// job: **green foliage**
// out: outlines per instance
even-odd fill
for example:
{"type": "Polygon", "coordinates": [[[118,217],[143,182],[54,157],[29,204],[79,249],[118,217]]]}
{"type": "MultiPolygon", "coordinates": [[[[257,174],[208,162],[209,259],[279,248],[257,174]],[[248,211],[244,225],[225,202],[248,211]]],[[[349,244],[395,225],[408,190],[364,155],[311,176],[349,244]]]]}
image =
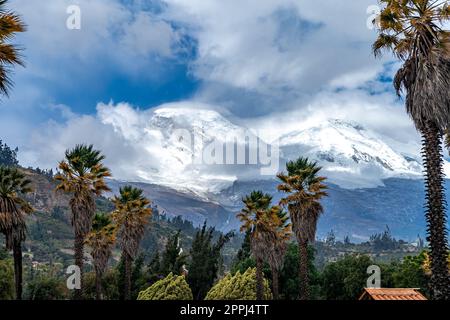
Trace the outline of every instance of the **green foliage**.
{"type": "Polygon", "coordinates": [[[6,248],[0,247],[0,260],[6,260],[9,256],[8,252],[4,249],[6,248]]]}
{"type": "Polygon", "coordinates": [[[402,262],[393,262],[389,264],[380,264],[381,272],[382,287],[407,288],[419,288],[422,293],[430,298],[429,277],[424,270],[424,263],[426,259],[426,252],[424,251],[416,256],[408,256],[404,258],[402,262]]]}
{"type": "MultiPolygon", "coordinates": [[[[289,243],[286,253],[284,264],[280,274],[280,292],[281,298],[288,300],[294,300],[298,299],[299,293],[298,278],[299,260],[298,245],[295,243],[289,243]]],[[[308,246],[308,267],[310,283],[310,291],[311,299],[318,299],[320,295],[320,281],[319,274],[314,264],[314,258],[315,252],[312,246],[308,246]]]]}
{"type": "Polygon", "coordinates": [[[161,274],[165,276],[169,274],[169,273],[180,274],[182,266],[186,264],[186,260],[187,256],[184,254],[180,254],[180,237],[181,231],[179,231],[169,238],[162,258],[161,267],[161,274]]]}
{"type": "MultiPolygon", "coordinates": [[[[242,274],[238,271],[235,275],[228,274],[217,283],[208,293],[205,300],[256,300],[256,268],[249,268],[242,274]]],[[[270,300],[272,297],[268,281],[264,279],[264,300],[270,300]]]]}
{"type": "Polygon", "coordinates": [[[62,300],[67,299],[69,295],[68,290],[65,284],[65,279],[56,277],[42,273],[32,279],[27,283],[26,290],[26,298],[30,300],[62,300]]]}
{"type": "Polygon", "coordinates": [[[188,282],[192,290],[195,299],[200,300],[204,298],[216,279],[219,268],[222,247],[230,240],[232,233],[224,235],[221,234],[217,242],[213,243],[213,236],[215,229],[211,228],[207,229],[206,221],[201,229],[196,233],[190,253],[191,260],[189,266],[188,282]]]}
{"type": "Polygon", "coordinates": [[[334,263],[329,263],[324,269],[322,275],[322,293],[325,299],[330,300],[356,300],[363,291],[368,277],[367,270],[368,266],[373,265],[373,261],[367,256],[348,255],[334,263]]]}
{"type": "MultiPolygon", "coordinates": [[[[135,300],[139,293],[146,284],[148,279],[145,279],[143,272],[143,266],[145,255],[141,254],[132,262],[131,285],[131,299],[135,300]]],[[[116,268],[117,284],[119,288],[123,288],[125,283],[125,268],[124,259],[122,256],[116,268]]],[[[124,294],[122,289],[119,295],[120,300],[124,300],[124,294]]]]}
{"type": "Polygon", "coordinates": [[[231,273],[233,274],[239,271],[240,273],[244,273],[248,268],[254,268],[256,267],[256,263],[254,258],[251,256],[239,261],[235,261],[231,269],[231,273]]]}
{"type": "Polygon", "coordinates": [[[387,288],[420,288],[422,293],[428,296],[430,295],[429,286],[429,278],[426,274],[423,268],[423,264],[426,258],[425,251],[416,256],[407,256],[401,262],[395,261],[387,263],[378,263],[374,261],[366,255],[348,255],[334,263],[330,263],[326,265],[321,275],[322,297],[328,300],[356,300],[362,292],[368,279],[367,267],[371,265],[378,265],[381,270],[381,286],[387,288]]]}
{"type": "Polygon", "coordinates": [[[159,274],[161,269],[161,261],[159,251],[156,251],[156,252],[148,266],[148,271],[152,274],[159,274]]]}
{"type": "Polygon", "coordinates": [[[193,300],[192,292],[184,277],[185,276],[177,276],[171,273],[164,279],[158,281],[147,289],[139,293],[137,300],[193,300]]]}
{"type": "Polygon", "coordinates": [[[147,269],[147,273],[148,279],[150,283],[153,283],[162,278],[161,275],[161,261],[159,251],[156,251],[156,252],[149,264],[148,263],[147,269]]]}
{"type": "Polygon", "coordinates": [[[379,251],[384,250],[394,250],[400,248],[400,244],[392,235],[390,230],[388,226],[386,226],[386,228],[384,232],[383,233],[375,234],[370,237],[370,243],[374,248],[374,249],[379,251]]]}
{"type": "MultiPolygon", "coordinates": [[[[233,272],[236,272],[237,270],[241,270],[241,265],[244,264],[244,261],[248,261],[251,257],[251,232],[249,229],[245,234],[244,240],[242,243],[241,247],[238,251],[237,255],[232,267],[233,272]]],[[[245,272],[246,268],[241,272],[245,272]]]]}
{"type": "MultiPolygon", "coordinates": [[[[13,264],[11,260],[4,260],[0,259],[0,300],[10,300],[14,299],[15,295],[14,277],[14,273],[13,264]]],[[[2,256],[1,254],[3,250],[0,250],[0,256],[2,256]]]]}
{"type": "Polygon", "coordinates": [[[0,165],[9,166],[16,166],[19,164],[17,158],[18,148],[12,149],[5,143],[3,143],[1,139],[0,142],[0,165]]]}
{"type": "MultiPolygon", "coordinates": [[[[121,288],[118,284],[118,269],[108,269],[102,276],[102,288],[103,300],[120,300],[120,295],[119,288],[121,288]]],[[[95,272],[90,272],[85,274],[84,275],[84,297],[89,300],[96,300],[95,272]]]]}
{"type": "Polygon", "coordinates": [[[146,277],[147,276],[144,272],[144,266],[145,256],[144,254],[140,254],[135,260],[133,264],[133,268],[131,277],[132,281],[132,286],[131,291],[132,297],[133,299],[137,298],[138,295],[140,291],[141,291],[148,286],[148,281],[146,277]]]}

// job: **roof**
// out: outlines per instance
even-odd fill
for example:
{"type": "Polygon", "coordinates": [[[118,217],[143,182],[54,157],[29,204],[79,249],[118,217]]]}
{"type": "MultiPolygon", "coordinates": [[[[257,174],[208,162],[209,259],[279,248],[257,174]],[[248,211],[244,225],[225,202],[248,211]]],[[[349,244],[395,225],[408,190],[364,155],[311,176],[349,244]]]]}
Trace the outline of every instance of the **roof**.
{"type": "Polygon", "coordinates": [[[415,288],[381,288],[377,289],[373,288],[365,288],[363,293],[359,299],[360,300],[420,300],[428,300],[415,288]]]}

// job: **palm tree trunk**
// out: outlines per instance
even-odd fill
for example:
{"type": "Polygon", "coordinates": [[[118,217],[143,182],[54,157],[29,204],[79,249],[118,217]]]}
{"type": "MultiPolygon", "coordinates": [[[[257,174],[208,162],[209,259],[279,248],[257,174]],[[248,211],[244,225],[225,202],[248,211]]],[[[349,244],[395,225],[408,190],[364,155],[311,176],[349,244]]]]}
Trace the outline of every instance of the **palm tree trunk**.
{"type": "Polygon", "coordinates": [[[257,300],[262,300],[264,299],[263,286],[263,263],[262,259],[258,258],[256,260],[256,296],[257,300]]]}
{"type": "Polygon", "coordinates": [[[132,260],[130,256],[127,253],[123,252],[124,257],[125,273],[124,293],[124,299],[127,300],[131,300],[131,277],[132,269],[131,271],[132,260]]]}
{"type": "Polygon", "coordinates": [[[75,253],[75,265],[79,267],[80,273],[80,289],[75,289],[74,292],[74,299],[77,300],[83,300],[84,296],[83,270],[84,258],[84,237],[80,234],[76,234],[75,237],[74,249],[75,253]]]}
{"type": "Polygon", "coordinates": [[[299,300],[309,300],[309,288],[308,265],[308,241],[303,241],[299,243],[299,248],[298,246],[299,254],[299,300]]]}
{"type": "Polygon", "coordinates": [[[427,230],[428,234],[427,238],[430,248],[430,258],[432,275],[431,280],[432,298],[439,300],[450,300],[450,277],[447,263],[448,251],[445,205],[443,158],[441,145],[442,139],[442,134],[434,123],[428,122],[426,127],[422,130],[423,144],[422,152],[426,174],[425,182],[426,194],[426,212],[427,230]]]}
{"type": "Polygon", "coordinates": [[[13,246],[14,267],[15,277],[15,282],[16,300],[22,300],[22,288],[23,284],[22,273],[23,269],[22,268],[22,249],[21,242],[17,240],[12,240],[14,241],[13,246]]]}
{"type": "Polygon", "coordinates": [[[278,271],[276,268],[272,268],[272,284],[273,298],[274,300],[278,300],[279,298],[279,276],[278,271]]]}
{"type": "Polygon", "coordinates": [[[101,273],[97,271],[96,272],[95,284],[96,286],[96,300],[102,300],[102,286],[101,281],[102,281],[101,277],[101,273]]]}

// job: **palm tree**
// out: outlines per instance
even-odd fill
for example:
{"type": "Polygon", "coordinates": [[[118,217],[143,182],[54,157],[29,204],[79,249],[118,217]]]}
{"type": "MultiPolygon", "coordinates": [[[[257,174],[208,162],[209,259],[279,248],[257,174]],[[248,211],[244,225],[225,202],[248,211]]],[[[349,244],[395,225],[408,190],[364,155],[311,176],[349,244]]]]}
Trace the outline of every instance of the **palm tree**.
{"type": "Polygon", "coordinates": [[[266,242],[267,246],[269,250],[268,261],[271,269],[272,277],[272,287],[274,300],[279,300],[279,273],[283,265],[286,252],[287,248],[287,244],[291,237],[292,236],[291,225],[288,221],[289,219],[288,213],[278,206],[273,206],[272,208],[273,212],[279,217],[274,221],[273,228],[271,231],[273,235],[266,242]]]}
{"type": "Polygon", "coordinates": [[[95,281],[96,287],[96,300],[102,300],[102,276],[105,271],[108,264],[108,261],[111,256],[115,244],[116,236],[116,227],[109,216],[98,212],[93,219],[92,231],[87,235],[86,244],[91,247],[91,254],[93,261],[96,277],[95,281]]]}
{"type": "Polygon", "coordinates": [[[274,229],[272,224],[276,224],[276,216],[275,212],[270,205],[272,200],[272,196],[261,191],[253,191],[251,194],[243,198],[244,207],[241,212],[237,214],[237,217],[242,223],[240,230],[242,232],[250,232],[250,239],[251,251],[256,261],[256,279],[257,277],[256,295],[258,300],[263,300],[264,295],[263,272],[263,263],[268,257],[268,242],[275,240],[271,237],[275,235],[270,231],[274,229]]]}
{"type": "Polygon", "coordinates": [[[120,196],[113,199],[116,208],[113,214],[113,219],[118,228],[118,237],[122,252],[122,257],[124,261],[125,271],[125,277],[124,296],[125,300],[131,300],[131,269],[132,263],[138,253],[139,245],[145,233],[145,226],[148,222],[152,214],[152,209],[148,207],[151,202],[143,196],[143,190],[130,186],[126,186],[120,189],[120,196]]]}
{"type": "Polygon", "coordinates": [[[394,86],[399,97],[403,89],[406,93],[406,110],[412,119],[416,127],[422,136],[422,152],[425,170],[426,202],[426,215],[428,234],[427,239],[430,245],[431,268],[432,272],[431,283],[433,299],[450,299],[450,279],[447,272],[446,261],[448,248],[446,224],[443,163],[443,158],[441,145],[443,134],[450,124],[450,31],[443,29],[450,18],[450,6],[447,1],[439,0],[382,0],[383,9],[378,20],[380,29],[379,37],[373,45],[373,50],[376,57],[386,50],[391,52],[404,63],[398,71],[394,80],[394,86]]]}
{"type": "Polygon", "coordinates": [[[287,174],[283,173],[276,175],[281,181],[278,190],[289,194],[281,200],[281,204],[287,205],[291,220],[293,229],[298,242],[300,263],[299,266],[299,299],[304,300],[309,299],[308,254],[308,245],[315,240],[318,219],[323,212],[323,208],[319,200],[328,195],[325,191],[326,187],[323,182],[327,179],[317,175],[321,169],[315,162],[311,162],[306,158],[301,157],[295,161],[291,161],[286,164],[287,174]]]}
{"type": "Polygon", "coordinates": [[[30,204],[21,197],[31,191],[30,185],[31,181],[25,178],[25,175],[16,168],[0,166],[0,232],[4,234],[6,238],[6,246],[8,250],[13,250],[14,263],[15,281],[16,299],[21,301],[22,295],[22,243],[26,237],[26,223],[25,219],[27,214],[31,213],[33,210],[30,204]]]}
{"type": "Polygon", "coordinates": [[[75,239],[74,243],[75,259],[75,265],[79,267],[81,274],[81,285],[80,289],[76,289],[74,297],[77,300],[83,299],[83,270],[84,248],[85,239],[87,235],[91,230],[92,224],[92,220],[96,210],[95,198],[104,192],[110,190],[106,184],[105,178],[111,176],[110,170],[103,165],[104,156],[98,151],[93,149],[93,146],[78,145],[73,149],[67,150],[65,154],[65,159],[59,163],[59,172],[55,177],[59,184],[57,185],[56,190],[71,193],[72,197],[70,201],[71,213],[71,222],[74,229],[75,239]]]}
{"type": "Polygon", "coordinates": [[[20,17],[16,14],[6,9],[7,0],[0,0],[0,93],[8,96],[9,90],[12,86],[12,82],[9,75],[11,67],[15,65],[24,65],[19,53],[21,49],[11,44],[7,43],[7,41],[14,37],[15,33],[24,32],[26,28],[20,17]]]}

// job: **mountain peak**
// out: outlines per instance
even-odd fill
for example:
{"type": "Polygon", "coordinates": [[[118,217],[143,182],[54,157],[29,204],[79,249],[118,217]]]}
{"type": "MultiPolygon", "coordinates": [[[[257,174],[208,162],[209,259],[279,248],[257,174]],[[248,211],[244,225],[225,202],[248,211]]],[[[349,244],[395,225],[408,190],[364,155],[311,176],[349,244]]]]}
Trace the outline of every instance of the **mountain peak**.
{"type": "Polygon", "coordinates": [[[417,177],[421,175],[422,168],[417,157],[407,157],[396,151],[384,141],[382,137],[354,122],[337,119],[331,119],[319,123],[307,126],[300,130],[283,135],[280,139],[280,144],[283,156],[288,159],[292,159],[300,155],[307,156],[319,162],[330,177],[336,181],[347,186],[351,185],[360,186],[358,181],[364,180],[363,186],[369,186],[372,181],[380,185],[381,180],[392,177],[417,177]]]}
{"type": "Polygon", "coordinates": [[[359,131],[365,131],[365,128],[360,124],[354,121],[349,120],[335,119],[329,119],[328,121],[332,126],[352,129],[359,131]]]}
{"type": "MultiPolygon", "coordinates": [[[[212,142],[225,143],[229,137],[246,137],[250,131],[245,127],[235,123],[215,110],[210,110],[207,105],[193,103],[180,105],[169,104],[146,113],[145,123],[134,121],[133,141],[143,146],[144,153],[135,168],[134,180],[152,183],[182,190],[189,190],[203,196],[222,190],[237,181],[261,180],[260,171],[257,166],[231,165],[210,165],[193,161],[211,146],[212,142]],[[182,130],[188,137],[180,137],[178,130],[182,130]]],[[[419,155],[410,154],[406,155],[399,151],[403,147],[394,145],[382,136],[356,122],[339,119],[327,119],[323,121],[307,121],[300,123],[296,129],[288,132],[277,139],[280,151],[280,171],[286,161],[305,156],[318,161],[324,169],[324,174],[333,182],[343,187],[372,187],[382,184],[382,180],[391,177],[403,177],[410,178],[421,177],[422,168],[420,164],[419,155]]],[[[114,122],[123,125],[122,119],[113,118],[114,122]]]]}

